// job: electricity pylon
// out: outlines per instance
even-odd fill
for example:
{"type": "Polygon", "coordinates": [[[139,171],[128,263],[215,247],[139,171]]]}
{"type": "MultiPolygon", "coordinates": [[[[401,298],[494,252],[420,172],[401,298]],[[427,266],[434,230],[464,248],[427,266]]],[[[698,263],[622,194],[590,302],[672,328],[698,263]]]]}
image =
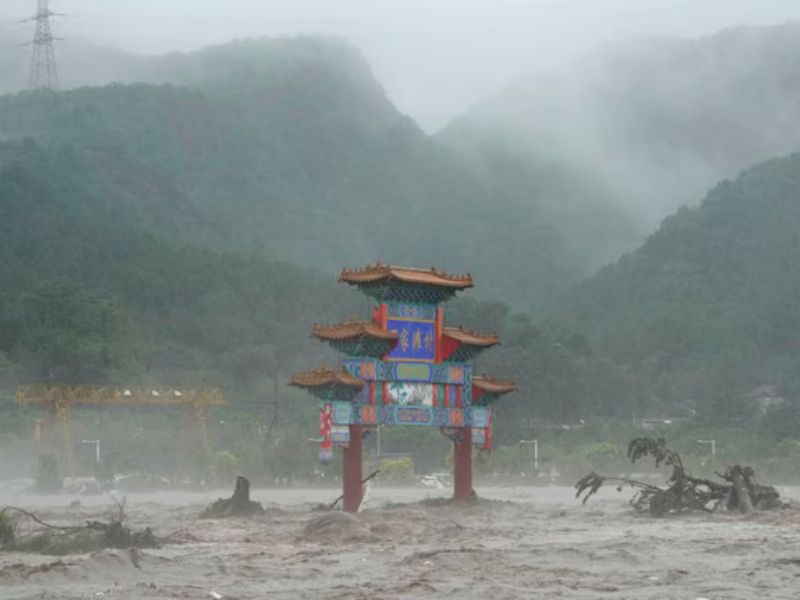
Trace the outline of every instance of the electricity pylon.
{"type": "Polygon", "coordinates": [[[36,28],[32,46],[32,56],[29,77],[28,87],[33,90],[42,89],[56,90],[60,87],[53,43],[55,39],[52,34],[50,24],[50,18],[56,14],[51,11],[49,7],[50,0],[37,0],[37,13],[28,20],[36,21],[36,28]]]}

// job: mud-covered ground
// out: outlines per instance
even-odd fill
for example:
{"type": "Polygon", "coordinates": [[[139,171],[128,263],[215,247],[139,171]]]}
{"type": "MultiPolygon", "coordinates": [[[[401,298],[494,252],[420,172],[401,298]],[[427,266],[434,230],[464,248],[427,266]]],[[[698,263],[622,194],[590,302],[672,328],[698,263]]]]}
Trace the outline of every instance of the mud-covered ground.
{"type": "MultiPolygon", "coordinates": [[[[61,558],[19,554],[0,554],[0,599],[152,599],[159,598],[292,599],[370,599],[473,598],[498,600],[523,598],[696,599],[795,599],[800,597],[800,511],[788,510],[748,517],[720,514],[656,519],[633,514],[626,502],[630,492],[604,491],[584,506],[574,499],[570,488],[514,488],[477,488],[482,500],[470,505],[454,506],[424,500],[427,496],[446,496],[446,490],[376,488],[371,491],[370,508],[357,516],[314,512],[311,505],[335,498],[336,490],[255,490],[252,497],[267,506],[265,514],[254,518],[219,521],[198,520],[197,515],[206,504],[229,491],[199,494],[159,493],[127,496],[127,510],[133,527],[151,525],[169,542],[157,550],[103,552],[61,558]]],[[[111,496],[21,496],[0,492],[0,505],[23,505],[50,521],[73,522],[106,516],[112,505],[111,496]],[[78,498],[80,506],[68,506],[78,498]]],[[[800,505],[800,489],[780,488],[783,496],[800,505]]]]}

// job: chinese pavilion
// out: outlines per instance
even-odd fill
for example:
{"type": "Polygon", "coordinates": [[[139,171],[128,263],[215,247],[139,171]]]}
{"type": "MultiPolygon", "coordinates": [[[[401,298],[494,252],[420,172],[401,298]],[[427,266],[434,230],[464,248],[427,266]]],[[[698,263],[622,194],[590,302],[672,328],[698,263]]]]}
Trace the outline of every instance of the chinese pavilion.
{"type": "Polygon", "coordinates": [[[435,269],[419,269],[393,266],[380,263],[363,269],[343,270],[338,280],[356,286],[373,300],[371,320],[314,326],[312,334],[346,355],[339,368],[326,368],[294,375],[290,384],[307,389],[320,400],[320,461],[330,461],[334,447],[343,448],[343,509],[350,512],[357,512],[362,500],[362,442],[365,428],[381,425],[437,426],[454,444],[454,499],[472,496],[472,446],[491,450],[491,405],[501,396],[517,389],[515,383],[473,374],[472,360],[482,351],[499,343],[498,336],[479,334],[462,327],[444,326],[444,303],[460,291],[474,286],[470,275],[453,276],[435,269]]]}

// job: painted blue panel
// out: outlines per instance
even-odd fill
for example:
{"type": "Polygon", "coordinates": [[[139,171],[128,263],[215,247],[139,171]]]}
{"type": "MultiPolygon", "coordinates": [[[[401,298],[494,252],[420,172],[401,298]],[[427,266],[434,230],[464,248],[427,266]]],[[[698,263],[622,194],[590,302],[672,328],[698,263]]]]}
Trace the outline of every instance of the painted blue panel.
{"type": "Polygon", "coordinates": [[[349,444],[350,440],[350,436],[349,427],[342,427],[341,429],[337,428],[333,428],[331,435],[331,440],[334,445],[345,445],[349,444]]]}
{"type": "MultiPolygon", "coordinates": [[[[449,363],[441,364],[418,362],[384,362],[379,360],[364,358],[346,358],[341,361],[345,369],[353,376],[365,381],[408,381],[455,384],[462,384],[471,381],[472,366],[464,363],[449,363]]],[[[462,394],[462,399],[467,405],[471,400],[471,390],[467,390],[469,386],[465,385],[464,391],[466,395],[462,394]]]]}
{"type": "Polygon", "coordinates": [[[480,428],[472,430],[472,444],[481,446],[485,445],[486,439],[486,433],[484,428],[480,428]]]}
{"type": "MultiPolygon", "coordinates": [[[[403,405],[392,403],[391,404],[375,406],[375,422],[369,424],[384,425],[413,425],[417,426],[454,427],[470,426],[469,412],[454,408],[435,407],[415,405],[403,405]]],[[[360,423],[360,415],[356,413],[355,417],[360,423]]]]}
{"type": "Polygon", "coordinates": [[[353,423],[353,403],[349,402],[333,402],[332,424],[344,425],[353,423]]]}
{"type": "Polygon", "coordinates": [[[432,381],[441,383],[462,384],[471,381],[472,365],[464,363],[442,363],[431,365],[432,373],[431,377],[432,381]]]}
{"type": "Polygon", "coordinates": [[[431,321],[415,320],[395,318],[389,318],[387,329],[398,334],[399,338],[395,347],[389,355],[389,359],[400,360],[434,361],[435,356],[435,344],[436,340],[435,329],[435,323],[431,321]]]}
{"type": "Polygon", "coordinates": [[[471,416],[470,421],[473,427],[479,428],[483,428],[489,426],[489,421],[490,409],[483,407],[473,407],[469,412],[471,416]]]}
{"type": "Polygon", "coordinates": [[[433,321],[436,317],[436,304],[415,304],[389,303],[388,308],[388,314],[390,318],[396,317],[403,318],[407,318],[433,321]]]}
{"type": "Polygon", "coordinates": [[[435,425],[435,417],[433,408],[425,406],[394,405],[394,422],[399,425],[415,425],[430,426],[435,425]]]}
{"type": "Polygon", "coordinates": [[[472,405],[472,390],[471,377],[470,379],[470,383],[464,385],[462,389],[462,406],[466,408],[472,405]]]}
{"type": "Polygon", "coordinates": [[[456,385],[452,385],[447,387],[448,393],[447,401],[448,406],[457,406],[457,401],[458,389],[456,385]]]}

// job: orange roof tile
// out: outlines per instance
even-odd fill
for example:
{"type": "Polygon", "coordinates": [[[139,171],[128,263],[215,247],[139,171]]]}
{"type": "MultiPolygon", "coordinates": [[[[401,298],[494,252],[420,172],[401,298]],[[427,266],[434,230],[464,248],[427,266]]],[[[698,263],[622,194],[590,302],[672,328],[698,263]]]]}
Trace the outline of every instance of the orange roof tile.
{"type": "Polygon", "coordinates": [[[298,373],[293,376],[290,382],[292,386],[307,388],[314,388],[336,383],[358,389],[363,388],[364,382],[352,376],[343,369],[336,369],[325,367],[320,368],[320,369],[306,372],[298,373]]]}
{"type": "Polygon", "coordinates": [[[478,375],[472,377],[472,384],[473,386],[482,390],[487,393],[491,393],[502,394],[512,392],[518,390],[518,386],[512,381],[502,381],[491,378],[485,375],[478,375]]]}
{"type": "Polygon", "coordinates": [[[443,331],[444,335],[463,344],[467,345],[483,347],[490,347],[500,343],[500,339],[497,335],[491,334],[480,334],[463,327],[444,327],[443,331]]]}
{"type": "Polygon", "coordinates": [[[458,275],[450,275],[434,268],[424,269],[394,266],[378,262],[374,265],[368,266],[362,269],[343,269],[338,280],[351,284],[360,284],[396,280],[401,282],[446,287],[456,289],[463,289],[473,287],[473,282],[470,274],[458,275]]]}
{"type": "Polygon", "coordinates": [[[370,321],[362,321],[352,320],[343,323],[331,325],[315,325],[312,331],[312,335],[320,339],[328,341],[335,341],[344,340],[366,336],[383,340],[394,341],[398,340],[398,333],[384,330],[378,325],[370,321]]]}

